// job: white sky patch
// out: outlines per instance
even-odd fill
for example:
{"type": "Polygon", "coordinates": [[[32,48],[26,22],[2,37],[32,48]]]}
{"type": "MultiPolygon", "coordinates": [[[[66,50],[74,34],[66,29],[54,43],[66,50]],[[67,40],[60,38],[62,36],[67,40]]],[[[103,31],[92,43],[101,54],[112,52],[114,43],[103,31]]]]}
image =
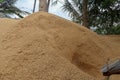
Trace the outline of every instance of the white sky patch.
{"type": "MultiPolygon", "coordinates": [[[[16,6],[22,10],[32,13],[33,9],[34,0],[18,0],[16,4],[16,6]]],[[[63,5],[60,3],[56,4],[58,5],[52,6],[50,5],[49,9],[49,13],[51,13],[57,15],[66,19],[70,19],[68,20],[72,19],[68,16],[66,12],[63,12],[61,6],[63,5]]],[[[36,9],[36,13],[38,11],[39,1],[40,0],[37,0],[36,9]]]]}
{"type": "MultiPolygon", "coordinates": [[[[31,13],[32,13],[33,8],[34,0],[18,0],[16,4],[16,6],[22,10],[27,11],[31,13]]],[[[37,1],[38,1],[39,0],[37,0],[37,1]]]]}

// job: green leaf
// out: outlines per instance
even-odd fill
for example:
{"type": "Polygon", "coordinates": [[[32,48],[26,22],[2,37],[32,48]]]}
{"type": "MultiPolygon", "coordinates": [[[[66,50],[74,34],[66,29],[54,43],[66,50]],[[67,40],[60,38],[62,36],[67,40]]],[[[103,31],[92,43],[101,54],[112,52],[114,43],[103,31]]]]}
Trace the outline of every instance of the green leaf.
{"type": "Polygon", "coordinates": [[[4,1],[5,0],[0,0],[0,3],[4,1]]]}

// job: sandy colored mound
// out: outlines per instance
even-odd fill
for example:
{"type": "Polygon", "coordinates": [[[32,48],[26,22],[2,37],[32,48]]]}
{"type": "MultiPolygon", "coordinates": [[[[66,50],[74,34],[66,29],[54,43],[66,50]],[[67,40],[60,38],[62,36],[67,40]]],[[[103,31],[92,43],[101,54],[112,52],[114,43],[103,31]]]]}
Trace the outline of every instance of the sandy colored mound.
{"type": "Polygon", "coordinates": [[[120,75],[112,75],[111,77],[110,75],[110,80],[120,80],[120,75]]]}
{"type": "Polygon", "coordinates": [[[7,19],[8,18],[3,18],[1,19],[0,20],[0,39],[1,37],[1,36],[8,32],[11,28],[12,30],[12,26],[16,24],[18,24],[16,23],[20,20],[7,19]]]}
{"type": "Polygon", "coordinates": [[[6,20],[7,22],[8,23],[4,24],[4,20],[3,18],[3,23],[1,23],[0,27],[4,28],[0,32],[5,34],[0,35],[0,80],[97,80],[97,78],[102,78],[100,71],[101,66],[104,64],[107,59],[108,58],[112,58],[118,56],[120,56],[118,53],[113,51],[111,46],[109,46],[108,42],[104,41],[107,39],[102,38],[93,32],[81,26],[74,23],[50,14],[43,12],[39,12],[41,13],[36,13],[29,16],[21,20],[17,20],[10,21],[12,20],[6,20]]]}
{"type": "Polygon", "coordinates": [[[113,58],[112,56],[111,61],[118,59],[120,59],[120,54],[119,56],[120,52],[120,35],[111,35],[107,36],[102,36],[101,39],[103,37],[105,40],[109,45],[110,46],[112,47],[110,49],[114,52],[112,54],[113,58]],[[114,57],[114,55],[115,55],[115,56],[114,57]]]}

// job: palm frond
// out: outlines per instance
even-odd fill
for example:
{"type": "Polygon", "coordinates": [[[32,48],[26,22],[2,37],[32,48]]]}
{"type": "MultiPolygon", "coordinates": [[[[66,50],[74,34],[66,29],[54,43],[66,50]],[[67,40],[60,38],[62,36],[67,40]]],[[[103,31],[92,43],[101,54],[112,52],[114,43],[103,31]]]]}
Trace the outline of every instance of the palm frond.
{"type": "Polygon", "coordinates": [[[53,6],[57,4],[58,2],[58,0],[53,1],[53,0],[52,1],[52,4],[53,6]]]}
{"type": "Polygon", "coordinates": [[[62,7],[63,11],[65,12],[69,12],[69,15],[73,18],[74,17],[81,18],[81,14],[76,11],[75,7],[73,7],[71,3],[70,4],[69,0],[65,0],[65,2],[63,6],[62,7]]]}
{"type": "Polygon", "coordinates": [[[18,17],[23,18],[22,14],[30,14],[28,12],[24,11],[21,10],[14,5],[17,0],[4,0],[4,1],[0,3],[0,12],[6,14],[16,14],[18,17]]]}
{"type": "Polygon", "coordinates": [[[51,3],[53,6],[58,4],[59,3],[64,4],[64,2],[60,0],[51,0],[52,3],[51,3]]]}

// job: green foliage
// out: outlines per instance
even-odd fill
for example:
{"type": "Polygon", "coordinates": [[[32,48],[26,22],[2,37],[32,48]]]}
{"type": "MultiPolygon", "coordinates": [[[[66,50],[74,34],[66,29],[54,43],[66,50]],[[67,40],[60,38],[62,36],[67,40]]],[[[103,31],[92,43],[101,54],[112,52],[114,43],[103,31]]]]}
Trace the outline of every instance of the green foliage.
{"type": "Polygon", "coordinates": [[[120,25],[116,26],[112,26],[112,30],[111,28],[112,31],[110,31],[110,34],[120,34],[120,25]]]}
{"type": "MultiPolygon", "coordinates": [[[[89,27],[96,27],[96,30],[95,31],[100,34],[120,34],[118,29],[119,29],[120,26],[116,26],[113,24],[119,24],[120,20],[120,1],[118,0],[87,0],[89,1],[88,4],[88,10],[89,16],[88,14],[89,23],[89,27]]],[[[80,0],[64,0],[65,2],[62,7],[63,11],[68,12],[74,22],[81,24],[83,23],[82,16],[83,18],[82,9],[83,9],[82,2],[84,1],[80,0]]]]}
{"type": "Polygon", "coordinates": [[[112,35],[116,35],[114,34],[119,35],[120,33],[120,25],[116,25],[118,26],[113,26],[107,29],[103,28],[98,28],[94,31],[97,32],[99,34],[103,34],[112,35]]]}
{"type": "Polygon", "coordinates": [[[0,0],[0,2],[3,2],[5,0],[0,0]]]}
{"type": "Polygon", "coordinates": [[[97,27],[97,30],[95,30],[99,33],[104,34],[119,34],[114,31],[119,27],[120,26],[116,26],[113,24],[119,24],[120,18],[120,4],[118,0],[90,0],[93,1],[89,4],[92,4],[88,7],[91,7],[89,11],[89,17],[90,23],[89,21],[89,26],[97,27]]]}
{"type": "Polygon", "coordinates": [[[68,12],[70,17],[71,17],[74,22],[78,23],[82,23],[82,5],[81,0],[71,0],[71,3],[69,0],[65,0],[65,2],[63,6],[62,7],[62,8],[64,12],[68,12]]]}

